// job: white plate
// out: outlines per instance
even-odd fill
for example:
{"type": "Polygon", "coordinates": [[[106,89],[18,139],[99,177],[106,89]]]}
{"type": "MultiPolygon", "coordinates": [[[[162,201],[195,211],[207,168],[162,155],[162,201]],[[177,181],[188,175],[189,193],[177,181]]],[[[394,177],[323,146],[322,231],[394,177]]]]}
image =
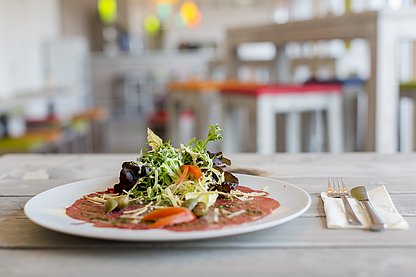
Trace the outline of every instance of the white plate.
{"type": "Polygon", "coordinates": [[[303,190],[293,185],[278,180],[245,175],[240,175],[236,174],[240,180],[240,184],[255,189],[263,189],[266,185],[271,197],[279,201],[281,206],[275,210],[269,215],[257,221],[217,230],[195,231],[177,232],[160,229],[154,230],[131,230],[127,229],[95,227],[90,223],[81,224],[84,222],[68,217],[65,213],[65,208],[73,204],[76,200],[89,193],[103,190],[114,185],[119,180],[110,177],[89,179],[60,186],[41,193],[29,200],[24,207],[24,211],[26,215],[30,220],[39,225],[52,230],[68,234],[87,237],[114,240],[137,241],[171,241],[203,239],[227,236],[251,232],[275,226],[291,220],[301,215],[310,207],[311,199],[309,195],[303,190]]]}

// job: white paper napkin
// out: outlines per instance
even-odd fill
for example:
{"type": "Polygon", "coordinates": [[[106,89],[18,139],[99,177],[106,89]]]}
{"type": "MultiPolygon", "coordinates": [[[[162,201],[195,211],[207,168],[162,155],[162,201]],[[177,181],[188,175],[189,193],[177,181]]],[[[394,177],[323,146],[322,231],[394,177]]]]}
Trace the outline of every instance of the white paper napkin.
{"type": "MultiPolygon", "coordinates": [[[[345,210],[342,199],[328,197],[326,192],[322,192],[321,197],[324,203],[324,207],[327,223],[327,227],[333,229],[353,228],[358,229],[362,229],[369,228],[369,219],[359,201],[353,198],[347,198],[351,205],[357,216],[364,224],[361,226],[350,225],[347,221],[345,215],[345,210]]],[[[409,225],[399,213],[395,207],[384,185],[368,190],[368,196],[379,214],[386,224],[388,229],[395,230],[405,230],[409,228],[409,225]]]]}

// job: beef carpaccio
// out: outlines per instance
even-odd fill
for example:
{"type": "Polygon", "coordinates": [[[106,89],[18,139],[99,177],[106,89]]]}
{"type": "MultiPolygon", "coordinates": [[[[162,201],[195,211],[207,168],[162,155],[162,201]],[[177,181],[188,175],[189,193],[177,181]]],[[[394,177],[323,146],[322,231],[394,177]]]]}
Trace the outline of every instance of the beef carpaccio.
{"type": "MultiPolygon", "coordinates": [[[[237,198],[220,198],[216,200],[215,204],[209,207],[208,213],[189,222],[164,227],[163,229],[174,231],[183,231],[212,230],[230,227],[258,220],[270,214],[280,206],[279,202],[267,196],[251,196],[245,199],[237,198]]],[[[66,209],[66,214],[72,218],[92,223],[97,227],[106,227],[142,230],[149,229],[151,222],[136,220],[132,220],[123,216],[130,213],[128,211],[134,211],[145,206],[133,203],[123,209],[106,213],[102,204],[87,200],[89,199],[114,192],[113,188],[109,188],[107,191],[92,193],[86,197],[79,199],[72,205],[66,209]]],[[[248,193],[255,191],[247,187],[239,186],[238,190],[248,193]]]]}
{"type": "Polygon", "coordinates": [[[275,209],[279,207],[279,202],[269,197],[265,191],[256,191],[239,185],[239,179],[226,168],[231,165],[231,160],[225,157],[222,152],[211,153],[206,147],[209,142],[222,140],[219,125],[209,125],[209,130],[205,140],[193,138],[186,144],[180,144],[180,148],[175,148],[169,141],[165,142],[148,128],[148,148],[142,149],[136,160],[123,162],[119,176],[119,182],[106,191],[91,193],[78,200],[66,210],[67,215],[73,218],[92,223],[97,227],[108,227],[130,229],[146,229],[161,228],[173,231],[211,230],[234,226],[258,220],[270,214],[275,209]]]}

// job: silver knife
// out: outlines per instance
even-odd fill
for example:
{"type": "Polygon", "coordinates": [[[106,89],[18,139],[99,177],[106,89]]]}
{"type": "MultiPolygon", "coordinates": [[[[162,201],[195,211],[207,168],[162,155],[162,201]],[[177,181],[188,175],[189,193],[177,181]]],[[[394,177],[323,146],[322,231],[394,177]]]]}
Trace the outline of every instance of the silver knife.
{"type": "Polygon", "coordinates": [[[351,190],[351,195],[359,201],[365,208],[369,217],[370,221],[370,230],[375,231],[380,231],[385,230],[387,226],[386,225],[376,211],[373,206],[368,197],[368,195],[365,187],[364,186],[360,186],[352,189],[351,190]]]}

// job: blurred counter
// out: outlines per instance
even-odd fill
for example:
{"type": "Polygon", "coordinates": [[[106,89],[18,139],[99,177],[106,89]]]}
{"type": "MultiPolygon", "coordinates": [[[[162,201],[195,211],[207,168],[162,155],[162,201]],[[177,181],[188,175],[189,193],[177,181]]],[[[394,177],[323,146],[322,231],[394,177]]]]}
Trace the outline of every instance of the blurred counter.
{"type": "Polygon", "coordinates": [[[135,101],[139,100],[136,94],[140,92],[139,89],[146,90],[144,93],[153,94],[163,94],[165,91],[165,86],[169,81],[176,80],[181,80],[204,77],[207,73],[208,62],[214,59],[215,53],[214,49],[206,49],[202,50],[181,52],[182,51],[155,51],[149,52],[139,55],[127,55],[107,56],[100,54],[96,54],[92,56],[92,97],[94,106],[101,106],[113,111],[117,110],[114,104],[122,106],[124,101],[117,101],[122,98],[129,97],[135,101]],[[137,86],[131,86],[130,91],[124,91],[123,87],[123,83],[127,78],[130,82],[133,78],[137,79],[137,86]],[[129,74],[129,78],[125,77],[129,74]]]}

